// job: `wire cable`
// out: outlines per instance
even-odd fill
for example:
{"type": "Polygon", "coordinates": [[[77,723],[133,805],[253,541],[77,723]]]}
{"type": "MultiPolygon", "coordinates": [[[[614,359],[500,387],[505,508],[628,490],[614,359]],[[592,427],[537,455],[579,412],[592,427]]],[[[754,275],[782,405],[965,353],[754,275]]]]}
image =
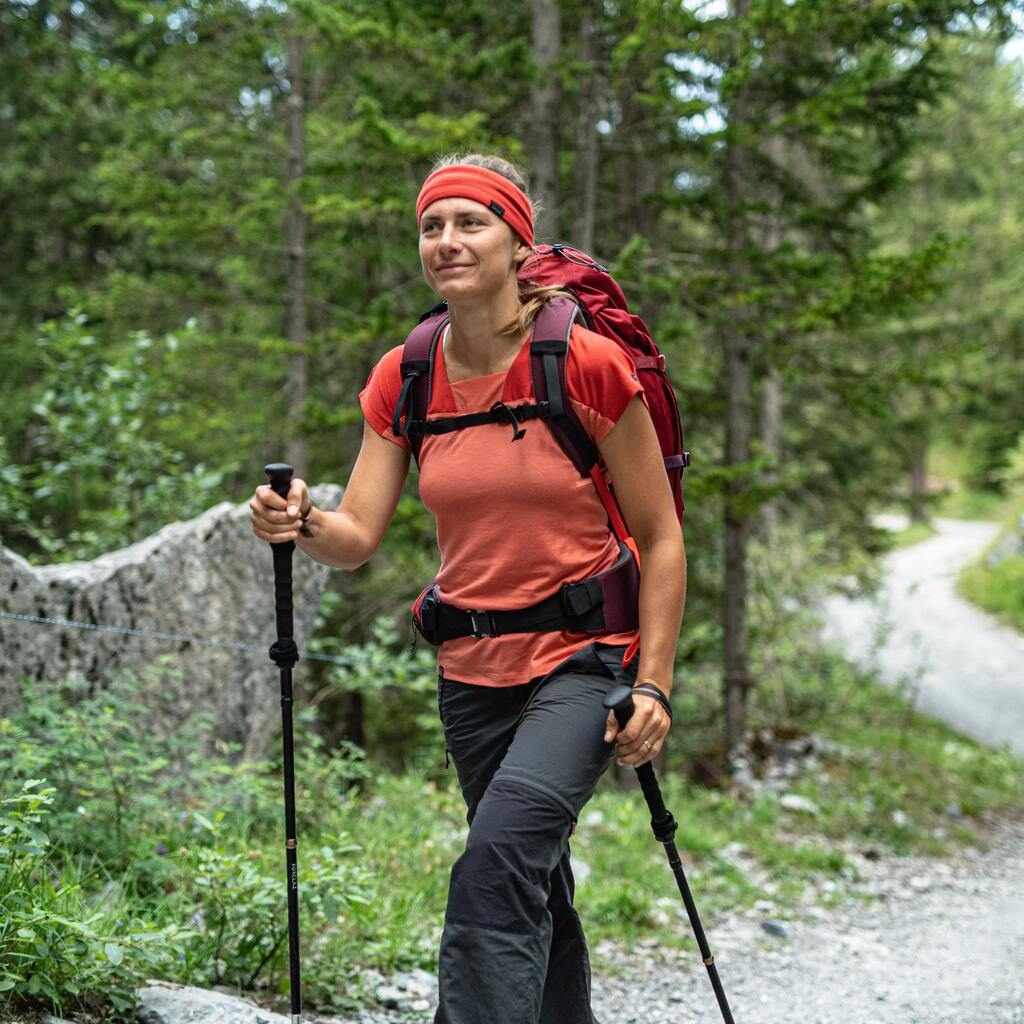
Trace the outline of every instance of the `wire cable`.
{"type": "MultiPolygon", "coordinates": [[[[66,619],[0,612],[0,619],[5,619],[97,631],[115,633],[167,641],[192,643],[200,645],[261,654],[266,658],[268,649],[241,642],[203,638],[190,635],[172,634],[124,627],[82,622],[66,619]]],[[[299,653],[301,658],[326,662],[349,668],[353,665],[352,660],[343,657],[315,652],[304,651],[299,653]]]]}

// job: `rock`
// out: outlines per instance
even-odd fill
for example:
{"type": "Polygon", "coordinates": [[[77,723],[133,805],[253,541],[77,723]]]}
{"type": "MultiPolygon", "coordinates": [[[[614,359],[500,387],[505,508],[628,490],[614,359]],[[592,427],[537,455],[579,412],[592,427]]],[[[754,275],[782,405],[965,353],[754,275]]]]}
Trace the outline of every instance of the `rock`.
{"type": "Polygon", "coordinates": [[[909,884],[912,889],[917,892],[925,892],[932,888],[932,883],[930,879],[922,876],[914,876],[909,879],[909,884]]]}
{"type": "Polygon", "coordinates": [[[429,972],[420,968],[397,974],[392,978],[393,984],[399,989],[412,996],[428,996],[438,989],[438,980],[436,976],[429,972]]]}
{"type": "Polygon", "coordinates": [[[807,798],[796,794],[784,793],[779,798],[779,804],[785,809],[801,813],[816,815],[820,814],[820,809],[814,802],[807,798]]]}
{"type": "MultiPolygon", "coordinates": [[[[5,653],[5,670],[0,679],[0,719],[19,700],[23,675],[32,680],[78,678],[101,684],[110,675],[129,672],[141,680],[140,700],[152,706],[154,730],[171,734],[195,708],[211,714],[217,723],[217,741],[241,743],[240,759],[261,760],[280,714],[279,702],[271,693],[278,671],[265,652],[276,637],[271,546],[251,533],[248,499],[242,504],[220,503],[192,520],[170,523],[145,539],[92,560],[36,566],[0,545],[0,611],[252,644],[260,650],[252,652],[125,634],[0,619],[0,641],[5,653]],[[154,672],[152,665],[159,655],[169,655],[170,663],[154,672]]],[[[330,569],[299,553],[292,559],[296,641],[301,651],[308,640],[330,569]]],[[[336,484],[313,487],[312,500],[320,507],[336,507],[343,492],[336,484]]],[[[212,757],[213,749],[198,753],[212,757]]]]}
{"type": "Polygon", "coordinates": [[[908,816],[904,811],[897,809],[892,812],[891,819],[898,828],[906,828],[910,820],[908,816]]]}
{"type": "Polygon", "coordinates": [[[584,884],[590,877],[593,871],[586,862],[579,860],[572,856],[570,859],[571,866],[575,879],[578,884],[584,884]]]}
{"type": "Polygon", "coordinates": [[[747,791],[755,791],[758,787],[758,783],[749,766],[745,763],[736,767],[731,774],[731,779],[736,786],[747,791]]]}
{"type": "Polygon", "coordinates": [[[1008,559],[1024,556],[1024,537],[1016,533],[1008,533],[1001,537],[991,552],[985,557],[986,568],[993,569],[1008,559]]]}
{"type": "Polygon", "coordinates": [[[403,1002],[408,996],[407,992],[392,985],[383,985],[378,987],[374,994],[376,999],[385,1006],[389,1008],[395,1009],[399,1008],[399,1004],[403,1002]]]}
{"type": "Polygon", "coordinates": [[[951,804],[945,808],[944,814],[949,818],[953,820],[959,819],[964,815],[959,804],[951,804]]]}
{"type": "Polygon", "coordinates": [[[784,938],[788,937],[788,931],[783,923],[775,919],[768,918],[761,921],[761,926],[764,931],[769,934],[777,937],[784,938]]]}
{"type": "Polygon", "coordinates": [[[140,1005],[136,1013],[138,1024],[289,1024],[288,1017],[259,1007],[245,999],[199,988],[160,981],[151,981],[139,990],[140,1005]]]}

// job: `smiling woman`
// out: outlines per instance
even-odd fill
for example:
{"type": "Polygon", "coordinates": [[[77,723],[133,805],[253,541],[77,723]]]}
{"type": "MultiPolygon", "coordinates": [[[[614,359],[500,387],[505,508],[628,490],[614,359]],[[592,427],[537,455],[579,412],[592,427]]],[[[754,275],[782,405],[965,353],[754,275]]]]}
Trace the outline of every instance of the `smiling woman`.
{"type": "Polygon", "coordinates": [[[613,340],[584,327],[572,293],[522,279],[522,265],[534,255],[534,210],[522,172],[499,157],[472,155],[441,159],[423,184],[415,206],[423,278],[448,307],[436,328],[428,320],[429,355],[406,355],[408,344],[395,346],[379,360],[359,397],[366,421],[362,448],[337,513],[311,507],[305,482],[293,481],[287,502],[261,492],[253,505],[256,534],[274,541],[292,539],[315,559],[352,570],[372,555],[390,522],[415,453],[421,499],[436,518],[441,568],[413,606],[418,630],[438,651],[438,709],[467,809],[469,831],[465,851],[453,865],[440,951],[438,1024],[538,1022],[591,1024],[589,956],[574,897],[569,841],[579,815],[616,752],[621,764],[639,766],[657,755],[671,724],[668,700],[685,591],[685,555],[663,455],[631,355],[613,340]],[[578,468],[555,434],[568,404],[592,473],[610,473],[622,519],[613,530],[606,484],[578,468]],[[635,713],[622,731],[602,701],[617,685],[636,685],[635,713]]]}

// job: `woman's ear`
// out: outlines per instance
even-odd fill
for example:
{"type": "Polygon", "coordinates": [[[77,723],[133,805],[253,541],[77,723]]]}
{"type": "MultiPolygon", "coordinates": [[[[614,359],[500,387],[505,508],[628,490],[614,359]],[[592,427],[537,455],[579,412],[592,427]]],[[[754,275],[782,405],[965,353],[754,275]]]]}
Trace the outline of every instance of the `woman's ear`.
{"type": "Polygon", "coordinates": [[[516,247],[514,253],[514,259],[517,269],[532,255],[533,249],[517,238],[516,241],[516,247]]]}

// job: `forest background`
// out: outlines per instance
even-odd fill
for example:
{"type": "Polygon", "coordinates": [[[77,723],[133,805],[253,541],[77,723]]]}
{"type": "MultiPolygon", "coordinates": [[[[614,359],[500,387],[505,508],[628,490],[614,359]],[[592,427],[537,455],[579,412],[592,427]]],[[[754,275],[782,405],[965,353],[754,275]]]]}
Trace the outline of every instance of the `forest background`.
{"type": "MultiPolygon", "coordinates": [[[[899,751],[894,778],[916,750],[918,782],[865,795],[871,770],[831,772],[849,807],[814,827],[907,848],[944,842],[934,821],[894,825],[895,800],[944,810],[955,797],[979,810],[1020,799],[1003,756],[968,747],[941,727],[907,716],[818,640],[816,613],[825,594],[870,589],[890,541],[871,516],[898,508],[922,525],[936,512],[1016,519],[1024,510],[1024,126],[1017,2],[736,0],[732,4],[547,0],[508,4],[391,0],[290,2],[0,1],[0,524],[5,545],[37,563],[96,557],[224,500],[247,501],[267,462],[286,458],[308,482],[348,480],[362,428],[356,396],[373,365],[435,301],[420,276],[413,202],[434,157],[445,152],[494,151],[522,162],[543,205],[537,240],[572,242],[610,267],[666,354],[694,464],[684,477],[689,592],[677,660],[676,723],[662,768],[692,808],[690,852],[712,858],[741,815],[766,868],[795,876],[843,869],[842,855],[816,841],[784,855],[774,808],[721,789],[724,762],[764,726],[899,751]]],[[[238,771],[170,825],[152,826],[166,782],[154,766],[148,799],[125,789],[108,765],[91,784],[97,825],[118,823],[86,853],[71,837],[82,794],[22,785],[54,775],[39,738],[92,763],[60,694],[51,717],[5,719],[8,879],[20,864],[25,920],[0,935],[0,993],[12,1002],[125,1007],[144,972],[279,994],[287,974],[273,864],[240,895],[233,833],[274,836],[276,764],[238,771]],[[38,901],[65,899],[51,865],[82,884],[71,918],[91,921],[81,949],[42,935],[38,901]],[[129,916],[165,939],[148,946],[125,935],[129,916]]],[[[336,1008],[358,998],[360,967],[430,965],[444,884],[372,901],[374,865],[403,879],[401,851],[375,861],[374,807],[387,800],[434,841],[421,799],[447,820],[438,868],[459,848],[458,796],[438,787],[429,659],[405,651],[407,607],[437,565],[433,522],[419,504],[413,472],[382,551],[356,574],[335,573],[318,621],[315,649],[360,658],[359,672],[311,665],[299,683],[311,794],[325,778],[353,795],[307,884],[325,954],[311,954],[311,997],[336,1008]]],[[[650,926],[652,903],[636,890],[648,852],[612,838],[589,854],[624,882],[580,891],[599,933],[650,926]]],[[[996,612],[1024,622],[1021,557],[1001,565],[996,612]]],[[[724,871],[716,898],[725,907],[766,893],[724,871]]],[[[126,696],[121,751],[146,735],[126,696]]],[[[612,793],[605,814],[632,821],[612,793]]]]}

